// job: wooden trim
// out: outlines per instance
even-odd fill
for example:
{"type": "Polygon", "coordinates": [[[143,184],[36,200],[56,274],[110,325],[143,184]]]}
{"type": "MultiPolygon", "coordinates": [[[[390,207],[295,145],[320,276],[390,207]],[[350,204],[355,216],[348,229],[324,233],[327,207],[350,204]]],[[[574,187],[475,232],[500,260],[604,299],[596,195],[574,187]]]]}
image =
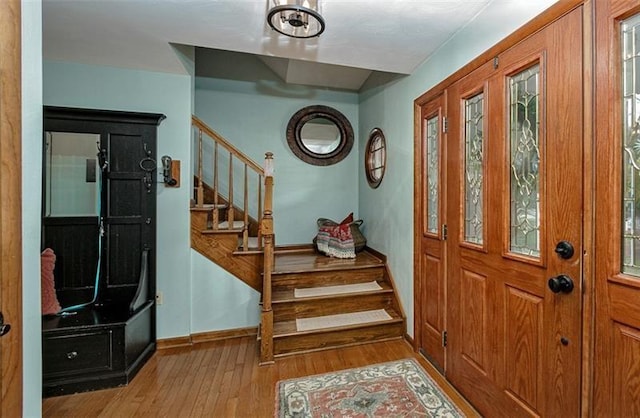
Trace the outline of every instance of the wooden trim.
{"type": "Polygon", "coordinates": [[[248,336],[257,336],[258,331],[258,327],[257,326],[251,327],[232,329],[228,330],[213,331],[191,334],[191,338],[192,344],[197,344],[206,342],[230,339],[243,337],[248,336]]]}
{"type": "Polygon", "coordinates": [[[582,4],[584,0],[562,0],[554,4],[539,15],[512,33],[442,81],[417,98],[414,103],[419,106],[427,103],[436,97],[450,85],[457,81],[516,44],[537,32],[562,16],[568,13],[582,4]]]}
{"type": "Polygon", "coordinates": [[[583,187],[583,272],[582,341],[581,412],[582,418],[589,418],[593,409],[593,398],[595,333],[595,233],[595,161],[594,118],[596,113],[594,95],[594,59],[595,35],[594,26],[595,12],[594,1],[585,0],[583,7],[583,75],[584,91],[583,98],[584,102],[583,117],[583,187]]]}
{"type": "Polygon", "coordinates": [[[192,345],[191,336],[182,336],[180,337],[176,337],[158,340],[156,344],[157,350],[161,350],[171,348],[191,346],[192,345]]]}
{"type": "Polygon", "coordinates": [[[44,115],[48,120],[59,119],[67,121],[69,120],[107,122],[117,121],[129,124],[136,124],[153,125],[158,126],[167,117],[163,114],[123,111],[81,108],[49,106],[44,106],[44,115]]]}
{"type": "Polygon", "coordinates": [[[21,28],[22,22],[21,0],[1,0],[0,5],[0,165],[2,169],[0,181],[0,303],[5,323],[11,324],[11,331],[0,339],[1,381],[0,417],[22,416],[23,359],[22,354],[23,341],[22,322],[22,181],[21,169],[22,153],[21,147],[22,107],[21,95],[22,71],[21,59],[22,55],[21,28]]]}
{"type": "Polygon", "coordinates": [[[163,339],[157,341],[157,349],[160,350],[179,347],[185,347],[207,342],[231,339],[257,335],[258,327],[248,327],[242,328],[196,333],[186,336],[163,339]]]}
{"type": "Polygon", "coordinates": [[[253,170],[262,175],[264,175],[264,171],[262,167],[258,164],[252,160],[244,156],[244,154],[229,142],[216,132],[210,128],[196,116],[192,116],[192,124],[199,128],[203,132],[212,138],[222,146],[228,151],[241,161],[252,168],[253,170]]]}
{"type": "Polygon", "coordinates": [[[366,245],[364,250],[370,253],[380,260],[384,263],[386,264],[387,260],[387,256],[384,254],[366,245]]]}
{"type": "Polygon", "coordinates": [[[405,333],[404,336],[405,340],[414,348],[414,351],[418,351],[415,348],[415,342],[414,338],[412,338],[409,334],[405,333]]]}
{"type": "Polygon", "coordinates": [[[422,222],[423,205],[421,185],[422,183],[422,175],[421,171],[422,163],[422,151],[418,152],[422,147],[422,131],[421,129],[422,117],[421,105],[414,102],[414,126],[413,130],[414,134],[414,201],[413,216],[414,220],[413,227],[413,241],[414,246],[413,257],[413,300],[414,334],[413,347],[414,351],[418,351],[422,332],[420,328],[418,319],[421,315],[420,295],[422,294],[422,287],[420,278],[422,277],[421,266],[421,255],[420,250],[422,243],[423,220],[422,222]]]}

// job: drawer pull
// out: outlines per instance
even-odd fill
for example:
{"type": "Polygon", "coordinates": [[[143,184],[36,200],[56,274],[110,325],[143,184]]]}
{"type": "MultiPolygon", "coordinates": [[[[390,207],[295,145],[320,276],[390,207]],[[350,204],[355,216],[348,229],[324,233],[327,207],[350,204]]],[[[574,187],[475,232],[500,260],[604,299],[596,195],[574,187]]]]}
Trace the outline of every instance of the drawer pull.
{"type": "Polygon", "coordinates": [[[75,359],[78,355],[77,351],[73,351],[66,353],[66,357],[70,360],[71,360],[75,359]]]}

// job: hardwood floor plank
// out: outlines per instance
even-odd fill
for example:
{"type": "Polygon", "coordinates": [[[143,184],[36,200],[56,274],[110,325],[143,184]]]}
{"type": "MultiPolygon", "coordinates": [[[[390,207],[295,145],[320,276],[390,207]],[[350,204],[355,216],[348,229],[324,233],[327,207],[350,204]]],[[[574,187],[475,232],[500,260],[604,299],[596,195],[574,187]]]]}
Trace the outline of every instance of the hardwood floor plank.
{"type": "Polygon", "coordinates": [[[172,417],[273,417],[276,397],[276,384],[280,380],[325,373],[406,358],[416,358],[469,417],[477,415],[474,411],[421,356],[417,355],[406,341],[400,340],[372,343],[281,358],[271,365],[258,366],[258,344],[253,336],[203,343],[192,346],[168,349],[157,352],[127,387],[43,399],[43,417],[172,417]]]}

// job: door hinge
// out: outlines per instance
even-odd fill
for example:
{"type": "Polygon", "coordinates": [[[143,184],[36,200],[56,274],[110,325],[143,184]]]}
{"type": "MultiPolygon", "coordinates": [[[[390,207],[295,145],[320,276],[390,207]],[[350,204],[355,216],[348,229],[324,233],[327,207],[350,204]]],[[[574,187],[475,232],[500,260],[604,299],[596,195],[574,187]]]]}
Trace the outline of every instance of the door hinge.
{"type": "Polygon", "coordinates": [[[447,346],[447,331],[443,331],[442,334],[442,346],[445,347],[447,346]]]}
{"type": "Polygon", "coordinates": [[[496,69],[499,67],[499,57],[495,56],[497,57],[494,57],[493,62],[493,68],[496,69]]]}
{"type": "Polygon", "coordinates": [[[442,120],[442,131],[443,133],[447,133],[448,131],[448,119],[447,117],[443,117],[442,120]]]}
{"type": "Polygon", "coordinates": [[[445,240],[447,239],[448,232],[446,224],[442,224],[442,239],[445,240]]]}

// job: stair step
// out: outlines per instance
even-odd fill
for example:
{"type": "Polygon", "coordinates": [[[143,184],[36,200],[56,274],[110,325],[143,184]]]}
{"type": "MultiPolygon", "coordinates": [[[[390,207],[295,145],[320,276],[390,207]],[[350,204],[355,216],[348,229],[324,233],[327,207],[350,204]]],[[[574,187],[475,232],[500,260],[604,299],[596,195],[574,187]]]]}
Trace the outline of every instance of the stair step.
{"type": "Polygon", "coordinates": [[[226,204],[203,204],[201,207],[197,206],[191,206],[190,210],[195,211],[210,211],[214,209],[225,209],[229,206],[226,204]]]}
{"type": "Polygon", "coordinates": [[[329,296],[306,298],[298,298],[282,301],[274,298],[272,305],[274,317],[274,321],[289,320],[318,316],[331,315],[384,308],[393,308],[393,291],[389,289],[379,291],[355,294],[345,294],[329,296]]]}
{"type": "Polygon", "coordinates": [[[341,298],[350,298],[361,295],[366,295],[382,293],[391,293],[394,291],[389,284],[385,282],[376,282],[378,289],[369,288],[371,289],[360,288],[359,285],[367,285],[375,282],[364,282],[362,283],[351,283],[334,286],[323,286],[299,288],[298,287],[274,291],[272,295],[272,300],[274,304],[283,303],[302,303],[310,301],[319,300],[341,298]],[[296,296],[296,289],[301,290],[314,290],[319,292],[318,294],[303,296],[296,296]]]}
{"type": "Polygon", "coordinates": [[[362,325],[379,322],[392,320],[393,318],[383,309],[371,310],[320,316],[315,317],[301,318],[296,318],[296,331],[301,332],[347,327],[357,325],[362,325]]]}
{"type": "Polygon", "coordinates": [[[274,354],[278,356],[325,349],[354,344],[392,339],[402,338],[404,333],[404,325],[403,320],[397,312],[389,307],[384,310],[390,319],[379,319],[383,316],[374,315],[379,318],[367,321],[333,326],[325,328],[299,331],[296,324],[296,320],[278,321],[274,323],[274,354]]]}
{"type": "Polygon", "coordinates": [[[234,220],[232,224],[231,228],[229,228],[229,222],[227,221],[222,222],[218,224],[218,229],[224,229],[241,230],[243,229],[245,225],[244,221],[238,220],[234,220]]]}
{"type": "Polygon", "coordinates": [[[285,290],[292,290],[296,288],[306,288],[324,286],[330,286],[371,282],[371,281],[384,282],[385,273],[386,273],[384,265],[378,265],[358,269],[348,270],[334,270],[294,273],[272,273],[272,283],[274,292],[285,290]]]}
{"type": "MultiPolygon", "coordinates": [[[[258,237],[248,237],[248,249],[253,250],[257,250],[258,248],[259,240],[258,242],[258,237]]],[[[243,247],[243,239],[241,236],[238,241],[238,247],[241,248],[243,247]]]]}

